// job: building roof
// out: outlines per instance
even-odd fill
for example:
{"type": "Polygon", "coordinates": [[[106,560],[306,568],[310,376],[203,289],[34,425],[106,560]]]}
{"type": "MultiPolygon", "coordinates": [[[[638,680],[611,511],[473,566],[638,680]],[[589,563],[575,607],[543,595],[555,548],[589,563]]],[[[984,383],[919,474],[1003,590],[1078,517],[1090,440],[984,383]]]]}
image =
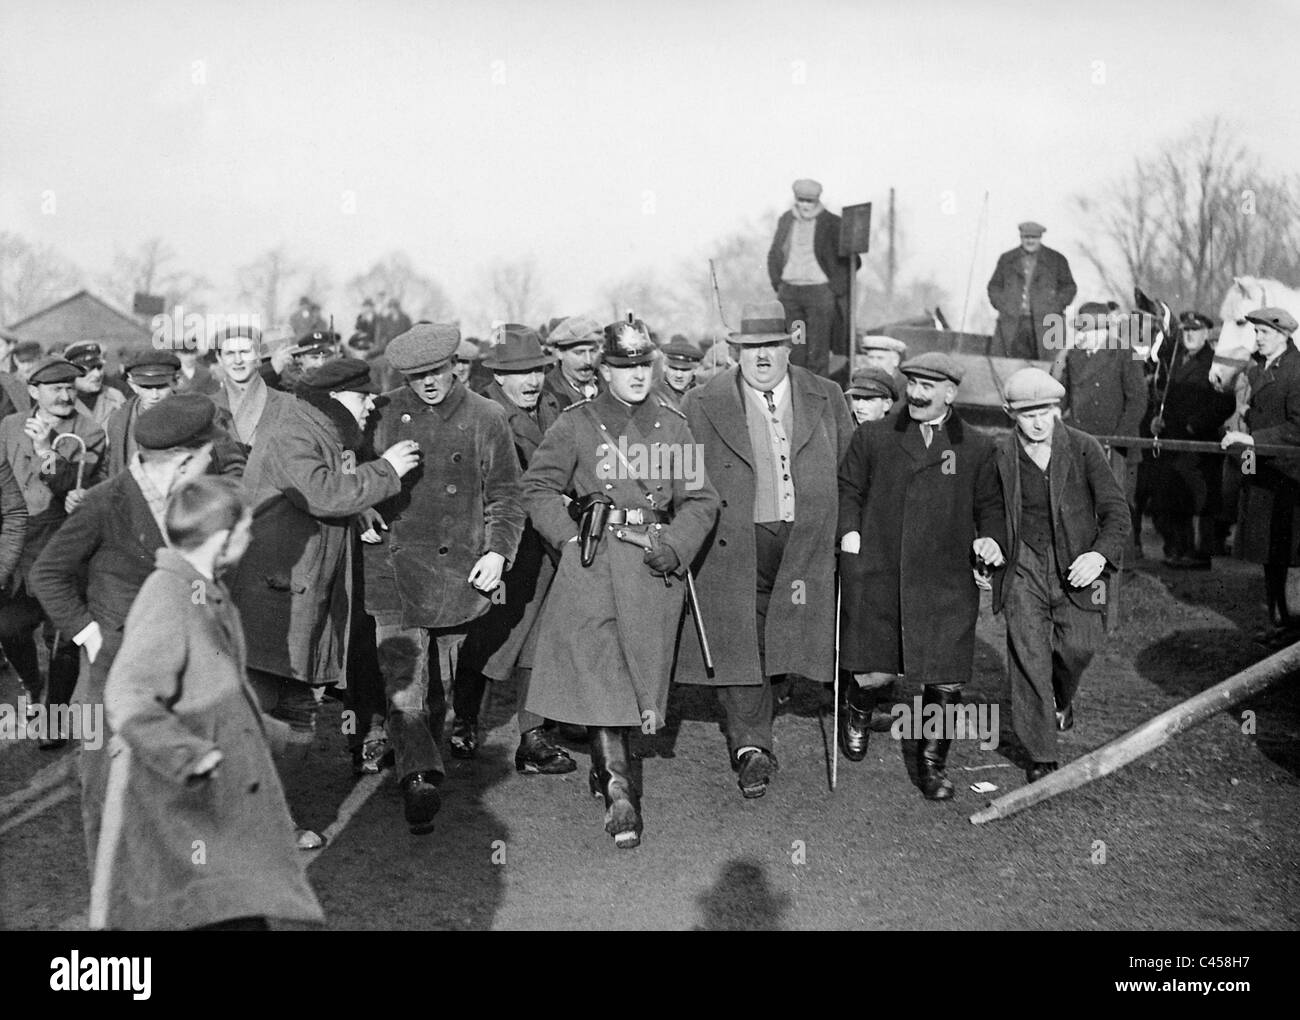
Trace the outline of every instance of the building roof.
{"type": "Polygon", "coordinates": [[[88,339],[117,346],[147,344],[152,339],[149,327],[83,289],[66,298],[9,325],[8,331],[23,340],[36,340],[47,350],[54,344],[68,344],[88,339]]]}

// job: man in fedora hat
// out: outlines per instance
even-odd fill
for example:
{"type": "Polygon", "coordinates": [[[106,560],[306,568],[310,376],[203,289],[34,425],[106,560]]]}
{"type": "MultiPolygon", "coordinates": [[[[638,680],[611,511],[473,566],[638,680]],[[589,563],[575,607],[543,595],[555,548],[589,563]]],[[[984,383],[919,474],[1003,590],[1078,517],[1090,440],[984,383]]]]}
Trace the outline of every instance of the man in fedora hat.
{"type": "Polygon", "coordinates": [[[1064,339],[1064,324],[1060,319],[1078,291],[1067,260],[1060,252],[1042,245],[1042,237],[1046,228],[1033,220],[1019,223],[1020,246],[1000,255],[987,287],[988,298],[998,314],[993,349],[995,355],[1023,359],[1052,360],[1058,351],[1048,349],[1046,339],[1050,333],[1064,339]]]}
{"type": "Polygon", "coordinates": [[[996,465],[1004,502],[1007,540],[1006,567],[993,577],[993,610],[1005,612],[1014,731],[1028,756],[1027,779],[1032,782],[1058,767],[1057,732],[1073,726],[1073,700],[1084,670],[1103,642],[1107,578],[1119,563],[1132,530],[1127,504],[1099,443],[1085,432],[1061,423],[1060,405],[1066,389],[1042,369],[1029,366],[1011,375],[1004,388],[1005,408],[1016,428],[997,442],[996,465]]]}
{"type": "Polygon", "coordinates": [[[815,180],[801,179],[793,182],[794,202],[792,208],[781,214],[768,256],[768,271],[771,285],[783,307],[786,331],[798,320],[805,322],[804,343],[792,348],[789,362],[823,376],[829,376],[829,357],[833,348],[847,355],[846,324],[848,320],[847,302],[851,275],[861,263],[858,255],[847,258],[839,254],[841,219],[821,205],[822,185],[815,180]]]}
{"type": "Polygon", "coordinates": [[[589,786],[605,800],[605,829],[620,849],[638,846],[642,829],[637,785],[632,775],[629,736],[633,727],[652,734],[665,723],[674,644],[682,624],[685,573],[716,518],[717,495],[699,464],[695,444],[683,414],[651,392],[654,345],[644,324],[634,319],[605,326],[600,372],[607,388],[596,398],[567,406],[534,453],[523,481],[524,501],[540,536],[561,552],[556,578],[541,613],[533,676],[525,707],[535,716],[588,727],[592,758],[589,786]]]}
{"type": "MultiPolygon", "coordinates": [[[[421,467],[402,480],[401,488],[376,506],[365,541],[365,610],[375,619],[379,661],[389,701],[388,730],[411,833],[429,833],[441,804],[440,787],[445,773],[441,747],[448,698],[452,693],[458,658],[472,622],[487,613],[502,577],[514,563],[526,516],[519,500],[519,464],[507,415],[500,404],[468,389],[454,372],[461,338],[458,326],[419,322],[387,344],[388,361],[406,379],[404,388],[387,393],[373,426],[375,448],[411,441],[425,452],[421,467]]],[[[473,757],[477,747],[477,704],[472,718],[456,719],[450,748],[456,757],[473,757]]]]}
{"type": "Polygon", "coordinates": [[[547,372],[545,385],[563,408],[575,402],[593,398],[601,392],[602,384],[597,369],[600,358],[599,347],[603,340],[602,328],[596,320],[584,315],[577,315],[565,319],[558,323],[548,336],[548,343],[558,356],[557,364],[547,372]]]}
{"type": "MultiPolygon", "coordinates": [[[[514,674],[518,677],[516,701],[520,741],[515,760],[516,770],[524,774],[563,774],[577,767],[566,751],[554,742],[544,719],[527,710],[526,704],[537,637],[534,625],[553,580],[556,551],[547,547],[530,520],[526,520],[513,564],[502,576],[503,599],[493,602],[486,614],[472,623],[458,662],[453,703],[456,721],[452,730],[475,730],[487,680],[506,681],[514,674]]],[[[528,327],[507,325],[483,365],[494,374],[483,395],[499,404],[507,415],[521,469],[526,470],[545,434],[562,411],[556,397],[544,388],[544,372],[553,359],[543,353],[537,332],[528,327]]]]}
{"type": "Polygon", "coordinates": [[[784,309],[778,302],[744,305],[739,331],[730,335],[738,363],[687,394],[683,404],[694,437],[702,446],[705,467],[721,498],[720,520],[698,557],[698,595],[715,666],[710,673],[695,642],[683,640],[679,649],[677,682],[715,687],[724,712],[730,760],[745,798],[762,797],[778,766],[773,737],[774,702],[788,696],[789,675],[797,674],[830,684],[834,670],[834,551],[837,510],[836,469],[854,430],[844,395],[835,384],[805,368],[789,365],[791,350],[784,309]]]}
{"type": "MultiPolygon", "coordinates": [[[[839,521],[842,606],[840,637],[841,667],[851,677],[842,698],[838,743],[849,760],[860,761],[866,756],[872,713],[882,689],[899,680],[921,689],[923,706],[935,705],[948,718],[972,672],[979,591],[971,566],[996,567],[1003,562],[1005,523],[990,440],[966,426],[952,406],[963,372],[946,353],[928,352],[903,363],[908,400],[879,421],[860,425],[839,468],[839,521]]],[[[944,772],[953,733],[946,728],[941,738],[927,736],[919,746],[918,777],[922,794],[929,800],[950,800],[955,790],[944,772]]]]}

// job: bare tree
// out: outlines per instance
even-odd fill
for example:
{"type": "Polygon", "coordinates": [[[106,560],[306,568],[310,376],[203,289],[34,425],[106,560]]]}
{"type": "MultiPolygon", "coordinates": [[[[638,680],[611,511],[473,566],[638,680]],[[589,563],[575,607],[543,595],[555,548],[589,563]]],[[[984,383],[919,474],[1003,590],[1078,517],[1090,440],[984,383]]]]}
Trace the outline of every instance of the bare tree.
{"type": "Polygon", "coordinates": [[[1128,295],[1135,285],[1178,306],[1212,311],[1233,274],[1270,276],[1293,282],[1300,280],[1300,177],[1267,175],[1223,121],[1217,117],[1157,151],[1153,157],[1136,160],[1131,175],[1106,185],[1096,196],[1077,195],[1075,207],[1100,228],[1097,243],[1082,243],[1082,250],[1114,295],[1128,295]]]}
{"type": "Polygon", "coordinates": [[[82,275],[75,265],[48,246],[31,244],[16,234],[0,231],[0,323],[14,323],[71,294],[80,286],[82,275]]]}
{"type": "Polygon", "coordinates": [[[240,299],[255,304],[264,324],[269,325],[283,322],[288,314],[282,303],[292,281],[300,273],[300,266],[290,257],[283,244],[264,253],[251,263],[236,269],[236,278],[240,299]]]}
{"type": "Polygon", "coordinates": [[[547,317],[551,309],[551,303],[542,296],[535,257],[531,256],[519,259],[495,261],[486,269],[480,299],[488,318],[526,324],[538,322],[547,317]]]}
{"type": "Polygon", "coordinates": [[[408,255],[401,251],[393,251],[384,256],[366,271],[351,278],[347,285],[347,296],[357,308],[365,298],[378,300],[381,295],[399,300],[405,310],[413,319],[446,322],[454,317],[454,308],[446,293],[436,280],[419,272],[408,255]]]}
{"type": "Polygon", "coordinates": [[[204,276],[175,268],[176,253],[162,238],[154,237],[144,242],[132,253],[116,250],[110,271],[98,278],[97,284],[108,298],[125,308],[131,308],[135,292],[162,296],[168,308],[183,304],[188,310],[204,311],[211,284],[204,276]]]}

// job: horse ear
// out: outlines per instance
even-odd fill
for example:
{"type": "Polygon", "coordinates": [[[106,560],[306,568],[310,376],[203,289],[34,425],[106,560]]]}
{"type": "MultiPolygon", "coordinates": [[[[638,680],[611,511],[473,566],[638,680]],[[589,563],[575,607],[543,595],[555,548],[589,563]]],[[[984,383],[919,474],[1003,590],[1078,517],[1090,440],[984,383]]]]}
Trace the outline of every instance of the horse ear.
{"type": "Polygon", "coordinates": [[[1239,277],[1234,277],[1234,283],[1237,288],[1243,297],[1248,297],[1249,293],[1248,289],[1239,277]]]}

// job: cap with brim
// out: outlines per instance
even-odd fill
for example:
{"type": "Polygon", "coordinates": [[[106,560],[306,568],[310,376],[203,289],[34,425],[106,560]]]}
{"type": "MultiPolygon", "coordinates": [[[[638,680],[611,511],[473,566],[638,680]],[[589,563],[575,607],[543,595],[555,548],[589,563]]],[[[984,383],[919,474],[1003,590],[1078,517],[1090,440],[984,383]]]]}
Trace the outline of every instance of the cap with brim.
{"type": "Polygon", "coordinates": [[[700,349],[684,338],[675,338],[661,349],[668,365],[680,369],[690,369],[695,367],[703,360],[704,354],[700,349]]]}
{"type": "Polygon", "coordinates": [[[797,199],[808,200],[818,200],[823,190],[820,183],[812,179],[799,179],[794,182],[792,186],[793,193],[797,199]]]}
{"type": "Polygon", "coordinates": [[[18,342],[12,353],[15,360],[27,361],[40,358],[44,352],[40,342],[28,340],[18,342]]]}
{"type": "Polygon", "coordinates": [[[1007,379],[1003,392],[1005,406],[1012,411],[1022,411],[1059,404],[1066,394],[1064,386],[1047,372],[1042,369],[1034,367],[1026,367],[1015,372],[1007,379]]]}
{"type": "Polygon", "coordinates": [[[332,352],[339,338],[337,334],[323,331],[315,331],[302,337],[296,345],[292,347],[290,353],[296,356],[311,353],[321,353],[332,352]]]}
{"type": "Polygon", "coordinates": [[[605,326],[603,331],[604,343],[601,354],[602,362],[612,367],[621,368],[651,364],[655,357],[656,347],[650,337],[648,327],[640,320],[629,321],[621,320],[605,326]]]}
{"type": "Polygon", "coordinates": [[[849,396],[862,398],[883,397],[892,401],[897,399],[898,395],[895,382],[892,376],[880,369],[866,369],[854,373],[849,387],[846,392],[849,396]]]}
{"type": "Polygon", "coordinates": [[[1270,327],[1289,336],[1297,330],[1297,320],[1289,311],[1280,307],[1264,307],[1245,315],[1246,321],[1256,325],[1262,325],[1270,327]]]}
{"type": "Polygon", "coordinates": [[[520,373],[534,371],[549,366],[553,361],[542,349],[538,333],[531,329],[505,330],[501,342],[494,346],[483,361],[483,366],[489,370],[502,373],[520,373]]]}
{"type": "Polygon", "coordinates": [[[906,353],[907,347],[905,343],[890,336],[867,334],[859,338],[858,345],[859,351],[864,352],[870,350],[885,350],[900,354],[906,353]]]}
{"type": "Polygon", "coordinates": [[[305,374],[299,384],[299,388],[311,392],[319,393],[342,392],[354,392],[378,395],[382,390],[372,379],[368,363],[349,358],[331,361],[305,374]]]}
{"type": "Polygon", "coordinates": [[[461,341],[457,348],[455,356],[457,361],[461,363],[471,363],[479,361],[483,359],[483,354],[476,343],[467,339],[461,341]]]}
{"type": "Polygon", "coordinates": [[[729,334],[730,342],[741,346],[757,344],[764,344],[790,339],[792,335],[786,330],[784,307],[778,302],[762,302],[742,305],[740,330],[729,334]]]}
{"type": "Polygon", "coordinates": [[[1100,329],[1105,328],[1107,319],[1112,311],[1106,303],[1095,302],[1086,302],[1079,307],[1076,313],[1074,324],[1076,329],[1100,329]]]}
{"type": "Polygon", "coordinates": [[[562,320],[549,333],[547,341],[552,347],[565,348],[583,343],[600,344],[603,339],[602,325],[595,319],[584,315],[576,315],[562,320]]]}
{"type": "Polygon", "coordinates": [[[940,381],[949,381],[959,385],[964,375],[963,369],[953,358],[942,352],[925,352],[903,363],[900,367],[900,372],[910,378],[919,378],[940,381]]]}
{"type": "Polygon", "coordinates": [[[103,351],[101,346],[98,342],[90,341],[83,341],[69,345],[64,354],[65,359],[75,364],[80,364],[88,368],[103,365],[103,351]]]}
{"type": "Polygon", "coordinates": [[[391,366],[406,375],[421,374],[444,365],[455,356],[461,340],[460,328],[452,324],[422,323],[416,324],[390,342],[386,350],[386,355],[391,366]]]}
{"type": "Polygon", "coordinates": [[[83,368],[62,358],[52,357],[41,361],[31,373],[28,378],[28,383],[33,385],[67,383],[86,374],[83,368]]]}
{"type": "Polygon", "coordinates": [[[217,438],[222,433],[215,424],[216,406],[207,396],[194,393],[172,395],[140,414],[135,426],[134,440],[142,448],[155,450],[179,447],[195,447],[217,438]]]}
{"type": "Polygon", "coordinates": [[[1040,236],[1044,233],[1046,228],[1042,225],[1034,221],[1026,221],[1018,224],[1019,233],[1024,236],[1040,236]]]}

